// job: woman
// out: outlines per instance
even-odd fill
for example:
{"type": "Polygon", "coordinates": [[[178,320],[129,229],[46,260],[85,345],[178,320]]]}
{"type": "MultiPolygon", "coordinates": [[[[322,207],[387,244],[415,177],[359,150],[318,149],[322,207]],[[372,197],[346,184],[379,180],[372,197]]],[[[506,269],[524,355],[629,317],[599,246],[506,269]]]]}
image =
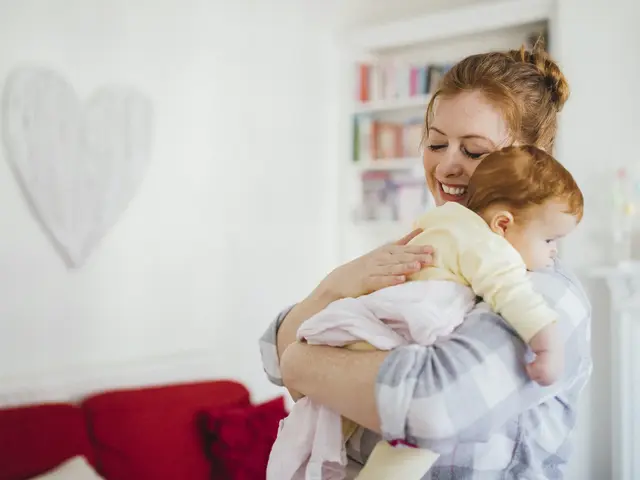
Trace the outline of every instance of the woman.
{"type": "MultiPolygon", "coordinates": [[[[504,321],[481,302],[454,333],[429,347],[411,345],[388,352],[356,352],[329,347],[304,345],[294,341],[298,325],[336,299],[357,296],[404,281],[407,275],[429,264],[432,253],[406,244],[416,231],[392,245],[386,245],[331,272],[305,300],[281,313],[260,341],[265,369],[271,380],[331,408],[364,427],[348,444],[350,464],[356,471],[379,439],[398,440],[437,451],[442,456],[423,479],[561,479],[570,453],[570,435],[575,422],[577,399],[591,372],[589,339],[590,305],[576,279],[558,264],[550,271],[533,273],[534,286],[561,315],[560,326],[567,354],[564,377],[547,389],[529,381],[523,368],[526,348],[504,321]]],[[[557,116],[569,94],[568,84],[558,67],[539,46],[533,51],[514,51],[473,55],[459,62],[446,75],[427,109],[424,145],[424,167],[428,185],[438,205],[450,201],[465,203],[465,188],[478,163],[490,152],[511,144],[533,144],[551,153],[556,135],[557,116]]]]}

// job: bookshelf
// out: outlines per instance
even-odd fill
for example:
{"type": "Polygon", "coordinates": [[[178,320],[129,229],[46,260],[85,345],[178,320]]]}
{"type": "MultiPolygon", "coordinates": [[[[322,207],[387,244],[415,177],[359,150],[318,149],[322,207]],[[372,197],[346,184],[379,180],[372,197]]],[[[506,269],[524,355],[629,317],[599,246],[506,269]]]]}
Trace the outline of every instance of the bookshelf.
{"type": "Polygon", "coordinates": [[[344,98],[341,109],[343,119],[340,123],[343,152],[350,152],[339,161],[339,254],[342,261],[349,260],[410,231],[412,222],[419,213],[433,206],[433,200],[426,188],[422,166],[421,138],[426,108],[437,82],[455,62],[468,55],[485,51],[517,48],[541,34],[546,35],[548,46],[553,54],[555,0],[502,0],[449,9],[386,24],[360,27],[344,33],[339,44],[346,54],[342,79],[344,98]]]}

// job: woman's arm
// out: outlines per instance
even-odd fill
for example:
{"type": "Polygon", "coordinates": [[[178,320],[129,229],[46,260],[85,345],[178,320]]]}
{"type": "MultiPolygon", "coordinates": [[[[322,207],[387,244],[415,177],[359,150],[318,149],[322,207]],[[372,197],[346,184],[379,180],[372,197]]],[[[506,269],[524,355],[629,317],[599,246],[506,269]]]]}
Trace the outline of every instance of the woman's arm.
{"type": "Polygon", "coordinates": [[[347,297],[355,297],[404,282],[408,276],[431,264],[433,251],[430,246],[418,245],[407,245],[414,237],[421,233],[422,229],[416,229],[396,242],[383,246],[332,271],[305,300],[281,312],[269,326],[260,339],[260,346],[264,370],[272,383],[283,386],[279,364],[280,356],[296,339],[296,332],[302,323],[323,309],[334,300],[347,297]]]}
{"type": "Polygon", "coordinates": [[[287,347],[296,341],[296,332],[303,322],[322,310],[332,302],[340,298],[339,294],[333,292],[324,286],[324,284],[320,284],[318,288],[310,295],[305,299],[291,308],[284,318],[277,332],[277,349],[278,357],[280,357],[287,347]]]}
{"type": "Polygon", "coordinates": [[[574,279],[558,269],[555,273],[535,274],[533,279],[536,289],[560,314],[559,329],[565,341],[566,365],[565,377],[550,387],[543,388],[528,379],[524,369],[526,347],[511,328],[485,305],[478,306],[454,334],[429,347],[414,345],[399,348],[391,352],[358,352],[296,344],[284,353],[281,364],[286,382],[314,400],[335,410],[362,425],[381,432],[386,439],[400,439],[444,453],[454,447],[456,443],[484,441],[498,428],[517,415],[554,397],[579,392],[590,373],[591,365],[589,346],[590,307],[586,297],[574,279]]]}
{"type": "Polygon", "coordinates": [[[319,403],[336,411],[366,428],[381,433],[376,396],[376,378],[390,351],[356,351],[339,348],[294,343],[285,352],[281,360],[281,366],[286,384],[308,396],[319,403]]]}

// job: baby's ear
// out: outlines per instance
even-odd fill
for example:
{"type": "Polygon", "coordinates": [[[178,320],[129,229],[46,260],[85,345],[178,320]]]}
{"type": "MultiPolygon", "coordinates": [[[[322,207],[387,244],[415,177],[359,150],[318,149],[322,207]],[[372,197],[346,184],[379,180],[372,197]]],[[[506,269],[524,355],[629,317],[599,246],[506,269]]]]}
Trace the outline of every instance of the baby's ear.
{"type": "Polygon", "coordinates": [[[507,229],[513,226],[514,222],[514,218],[510,211],[503,210],[499,210],[494,213],[490,219],[489,226],[493,232],[502,236],[505,236],[507,229]]]}

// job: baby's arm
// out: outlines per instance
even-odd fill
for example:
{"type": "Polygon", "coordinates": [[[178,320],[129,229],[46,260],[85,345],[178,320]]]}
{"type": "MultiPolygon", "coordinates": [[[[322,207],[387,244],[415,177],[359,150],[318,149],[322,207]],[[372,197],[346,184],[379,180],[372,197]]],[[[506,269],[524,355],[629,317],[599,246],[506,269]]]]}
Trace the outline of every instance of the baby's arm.
{"type": "Polygon", "coordinates": [[[460,258],[460,266],[461,272],[476,294],[480,296],[515,329],[520,336],[529,346],[535,355],[535,359],[527,367],[527,373],[531,379],[544,386],[552,384],[559,378],[564,367],[564,351],[555,325],[558,317],[557,313],[547,305],[543,298],[535,292],[527,274],[526,267],[519,253],[503,237],[494,236],[473,243],[464,249],[460,258]]]}

